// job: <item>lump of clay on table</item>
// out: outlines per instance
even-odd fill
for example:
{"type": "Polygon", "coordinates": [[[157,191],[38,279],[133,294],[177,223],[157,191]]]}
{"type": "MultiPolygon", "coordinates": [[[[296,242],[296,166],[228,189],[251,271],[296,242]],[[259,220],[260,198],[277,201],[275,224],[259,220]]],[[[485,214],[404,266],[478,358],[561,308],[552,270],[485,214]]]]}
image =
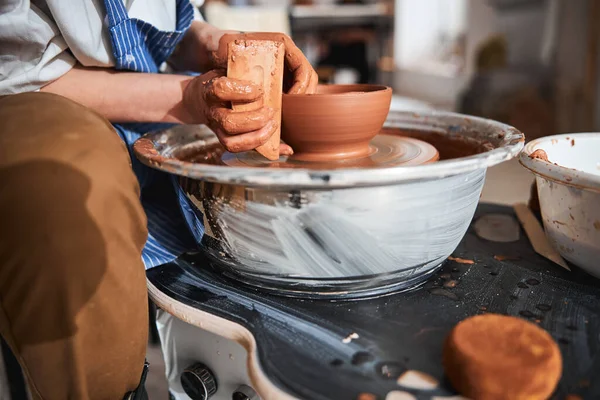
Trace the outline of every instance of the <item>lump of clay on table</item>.
{"type": "Polygon", "coordinates": [[[445,372],[455,389],[463,395],[471,399],[486,400],[548,399],[555,389],[562,373],[562,359],[558,345],[546,331],[534,324],[519,318],[494,314],[485,314],[469,318],[456,325],[446,339],[443,352],[443,361],[445,372]]]}

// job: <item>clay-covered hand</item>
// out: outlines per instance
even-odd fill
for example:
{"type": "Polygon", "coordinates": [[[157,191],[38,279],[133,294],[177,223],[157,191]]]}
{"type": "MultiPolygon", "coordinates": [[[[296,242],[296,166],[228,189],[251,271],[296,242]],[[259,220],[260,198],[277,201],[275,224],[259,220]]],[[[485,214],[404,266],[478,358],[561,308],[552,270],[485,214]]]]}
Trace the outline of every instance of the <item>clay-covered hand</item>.
{"type": "Polygon", "coordinates": [[[290,37],[281,33],[225,33],[220,39],[218,49],[212,53],[212,57],[213,65],[217,68],[227,68],[227,59],[228,43],[237,40],[269,40],[283,42],[285,47],[285,62],[286,70],[284,76],[284,92],[290,94],[310,94],[315,93],[318,83],[318,76],[302,52],[296,45],[290,37]]]}
{"type": "MultiPolygon", "coordinates": [[[[227,78],[223,70],[213,70],[191,80],[184,89],[183,100],[185,107],[195,120],[208,126],[214,131],[225,148],[231,152],[240,152],[252,150],[265,143],[274,133],[277,127],[273,119],[275,112],[272,108],[262,107],[253,111],[234,111],[229,106],[229,102],[244,103],[259,101],[263,94],[263,88],[250,82],[227,78]]],[[[283,143],[280,148],[280,155],[292,155],[292,149],[283,143]]]]}

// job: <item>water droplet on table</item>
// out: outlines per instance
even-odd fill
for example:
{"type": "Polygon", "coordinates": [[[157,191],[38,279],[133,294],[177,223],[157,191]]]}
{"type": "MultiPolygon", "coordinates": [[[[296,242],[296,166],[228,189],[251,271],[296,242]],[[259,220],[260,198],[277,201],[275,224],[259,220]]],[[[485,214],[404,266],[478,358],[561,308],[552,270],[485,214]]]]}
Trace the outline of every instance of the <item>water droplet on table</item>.
{"type": "Polygon", "coordinates": [[[536,305],[536,307],[538,310],[546,312],[551,310],[551,306],[546,304],[540,304],[536,305]]]}

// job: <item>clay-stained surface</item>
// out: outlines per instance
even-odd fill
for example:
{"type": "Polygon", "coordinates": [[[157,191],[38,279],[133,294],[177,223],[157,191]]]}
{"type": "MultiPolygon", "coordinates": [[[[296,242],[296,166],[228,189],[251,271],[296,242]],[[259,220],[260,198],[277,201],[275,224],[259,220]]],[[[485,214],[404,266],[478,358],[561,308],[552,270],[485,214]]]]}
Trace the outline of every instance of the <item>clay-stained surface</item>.
{"type": "MultiPolygon", "coordinates": [[[[558,343],[563,357],[563,376],[552,399],[564,399],[568,394],[586,400],[600,399],[600,382],[597,378],[600,362],[600,281],[577,269],[570,272],[562,269],[535,253],[524,234],[515,243],[498,243],[480,239],[471,228],[453,255],[457,258],[474,260],[474,264],[464,264],[450,261],[422,287],[408,292],[362,301],[314,301],[269,295],[230,280],[213,271],[203,257],[190,258],[194,265],[184,261],[148,270],[149,281],[173,299],[246,327],[254,335],[260,367],[273,384],[297,398],[321,400],[356,399],[362,394],[371,394],[381,400],[391,391],[407,391],[420,400],[457,398],[445,378],[442,363],[442,350],[445,337],[456,324],[467,317],[491,312],[524,318],[547,330],[558,343]],[[399,386],[396,380],[408,370],[416,370],[431,376],[440,382],[440,387],[433,390],[413,390],[399,386]],[[493,258],[497,254],[511,255],[514,260],[499,261],[493,258]],[[360,337],[349,342],[344,339],[354,332],[360,337]],[[444,283],[451,280],[458,282],[454,287],[444,287],[444,283]],[[440,289],[453,296],[442,295],[440,289]]],[[[505,214],[514,218],[513,208],[485,205],[480,205],[475,218],[489,214],[505,214]]]]}
{"type": "Polygon", "coordinates": [[[600,277],[600,266],[598,262],[600,255],[600,231],[594,228],[595,221],[600,221],[600,171],[597,167],[600,163],[600,133],[595,133],[582,134],[563,134],[537,139],[527,144],[519,159],[522,165],[534,173],[545,231],[552,246],[567,260],[585,269],[592,275],[600,277]],[[543,151],[547,157],[537,158],[533,156],[543,151]]]}
{"type": "Polygon", "coordinates": [[[369,143],[380,131],[388,114],[392,97],[392,91],[389,87],[374,85],[321,85],[316,94],[304,95],[283,95],[282,139],[294,149],[294,158],[302,160],[321,161],[347,159],[365,156],[369,151],[369,143]]]}

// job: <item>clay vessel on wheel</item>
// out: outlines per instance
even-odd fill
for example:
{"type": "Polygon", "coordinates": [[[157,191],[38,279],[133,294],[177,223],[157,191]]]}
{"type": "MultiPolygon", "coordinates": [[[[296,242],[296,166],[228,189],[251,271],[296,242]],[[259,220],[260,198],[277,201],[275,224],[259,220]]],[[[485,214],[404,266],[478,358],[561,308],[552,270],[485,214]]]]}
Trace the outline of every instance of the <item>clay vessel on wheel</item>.
{"type": "Polygon", "coordinates": [[[323,161],[355,158],[368,156],[371,150],[369,143],[381,130],[389,111],[392,95],[392,89],[386,86],[374,85],[320,85],[316,94],[292,95],[283,95],[282,110],[282,139],[294,149],[294,158],[307,161],[323,161]]]}

